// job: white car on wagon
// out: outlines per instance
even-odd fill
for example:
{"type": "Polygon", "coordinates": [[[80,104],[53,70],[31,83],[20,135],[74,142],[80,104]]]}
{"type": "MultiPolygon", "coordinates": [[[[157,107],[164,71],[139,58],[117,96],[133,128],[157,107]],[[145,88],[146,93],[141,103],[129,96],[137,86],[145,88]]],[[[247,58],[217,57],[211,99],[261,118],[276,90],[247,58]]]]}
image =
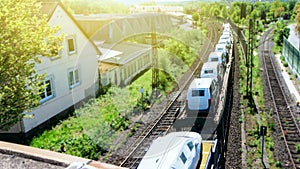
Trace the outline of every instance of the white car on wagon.
{"type": "Polygon", "coordinates": [[[202,67],[200,74],[200,78],[212,78],[216,79],[217,82],[219,82],[223,79],[224,73],[224,66],[218,62],[205,62],[202,67]]]}
{"type": "Polygon", "coordinates": [[[216,62],[220,63],[224,65],[226,64],[226,57],[224,53],[222,52],[211,52],[208,57],[208,61],[206,62],[216,62]]]}
{"type": "Polygon", "coordinates": [[[213,78],[195,78],[190,85],[187,93],[186,102],[186,108],[187,112],[194,111],[198,111],[196,112],[203,111],[208,111],[210,108],[212,100],[215,99],[218,91],[218,86],[217,81],[213,78]]]}

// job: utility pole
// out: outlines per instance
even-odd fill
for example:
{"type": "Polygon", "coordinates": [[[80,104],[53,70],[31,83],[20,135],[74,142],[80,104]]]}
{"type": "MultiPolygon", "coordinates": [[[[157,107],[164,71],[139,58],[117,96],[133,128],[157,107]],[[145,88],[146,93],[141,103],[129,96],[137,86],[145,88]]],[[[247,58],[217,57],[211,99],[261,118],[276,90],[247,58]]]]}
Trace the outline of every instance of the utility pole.
{"type": "MultiPolygon", "coordinates": [[[[250,98],[252,97],[252,79],[253,71],[252,73],[253,63],[253,59],[254,41],[254,25],[255,18],[250,18],[249,21],[249,34],[247,56],[247,64],[246,62],[247,70],[247,97],[250,98]]],[[[251,4],[251,13],[253,10],[253,4],[251,4]]]]}
{"type": "Polygon", "coordinates": [[[152,20],[151,36],[152,54],[152,94],[153,92],[155,93],[154,95],[156,99],[158,96],[157,90],[159,83],[159,75],[158,62],[157,45],[157,39],[156,34],[155,21],[153,17],[152,20]]]}

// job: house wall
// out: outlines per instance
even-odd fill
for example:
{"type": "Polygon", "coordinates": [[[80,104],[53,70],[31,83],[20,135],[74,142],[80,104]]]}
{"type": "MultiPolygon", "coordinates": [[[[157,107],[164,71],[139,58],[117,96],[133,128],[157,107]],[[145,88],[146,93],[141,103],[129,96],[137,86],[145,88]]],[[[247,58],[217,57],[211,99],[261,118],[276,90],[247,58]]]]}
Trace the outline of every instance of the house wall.
{"type": "Polygon", "coordinates": [[[76,51],[75,53],[70,55],[67,48],[68,44],[66,39],[64,40],[63,45],[64,47],[61,53],[61,57],[50,59],[45,57],[41,57],[42,63],[35,66],[38,74],[46,74],[46,78],[52,78],[53,84],[54,97],[44,102],[38,107],[31,112],[26,113],[32,115],[33,118],[25,118],[23,121],[24,127],[23,132],[27,132],[34,128],[73,105],[88,97],[95,96],[96,92],[98,89],[98,69],[97,52],[90,42],[60,6],[58,6],[55,11],[49,22],[50,26],[58,25],[62,26],[59,34],[64,34],[66,38],[70,36],[75,37],[76,51]],[[74,88],[70,88],[68,79],[69,73],[73,68],[78,68],[79,74],[80,84],[74,88]]]}

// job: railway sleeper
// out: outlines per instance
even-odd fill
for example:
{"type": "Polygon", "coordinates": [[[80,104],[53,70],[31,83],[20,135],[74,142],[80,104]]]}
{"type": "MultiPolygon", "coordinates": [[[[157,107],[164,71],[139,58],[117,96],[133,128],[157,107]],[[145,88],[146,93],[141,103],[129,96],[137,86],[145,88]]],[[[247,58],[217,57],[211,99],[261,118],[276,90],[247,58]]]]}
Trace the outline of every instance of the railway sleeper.
{"type": "Polygon", "coordinates": [[[289,130],[285,130],[285,133],[289,135],[293,135],[297,137],[297,134],[299,139],[299,132],[298,134],[297,130],[293,130],[287,129],[289,130]]]}
{"type": "Polygon", "coordinates": [[[289,121],[286,121],[282,123],[282,125],[285,130],[290,130],[288,131],[292,130],[296,130],[297,132],[296,127],[296,126],[293,122],[289,121]]]}
{"type": "Polygon", "coordinates": [[[299,142],[299,137],[295,136],[297,135],[290,134],[288,135],[286,135],[286,139],[289,141],[295,142],[299,142]]]}
{"type": "Polygon", "coordinates": [[[290,153],[294,156],[292,157],[296,157],[299,158],[300,156],[300,152],[297,152],[296,148],[294,146],[290,151],[292,152],[290,153]]]}
{"type": "Polygon", "coordinates": [[[173,121],[164,121],[166,122],[161,122],[160,125],[172,125],[173,123],[173,121]]]}
{"type": "Polygon", "coordinates": [[[170,116],[166,117],[162,120],[167,121],[174,121],[175,119],[174,115],[173,117],[168,117],[170,116]]]}
{"type": "Polygon", "coordinates": [[[163,130],[168,129],[172,126],[169,125],[167,126],[159,125],[161,126],[157,126],[157,130],[163,130]]]}
{"type": "Polygon", "coordinates": [[[165,135],[166,131],[156,131],[151,134],[153,134],[153,138],[157,138],[157,136],[161,136],[165,135]]]}
{"type": "Polygon", "coordinates": [[[167,114],[164,116],[172,116],[176,115],[176,111],[167,111],[167,114]]]}

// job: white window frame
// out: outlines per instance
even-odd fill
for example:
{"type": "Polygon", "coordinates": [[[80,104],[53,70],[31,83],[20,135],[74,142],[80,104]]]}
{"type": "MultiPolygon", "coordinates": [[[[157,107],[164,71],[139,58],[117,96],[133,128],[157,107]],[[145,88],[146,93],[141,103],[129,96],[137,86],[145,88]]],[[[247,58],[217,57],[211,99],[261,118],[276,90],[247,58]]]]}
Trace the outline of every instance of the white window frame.
{"type": "Polygon", "coordinates": [[[80,85],[81,83],[81,78],[80,71],[78,67],[76,67],[68,69],[68,81],[69,89],[72,89],[80,85]],[[77,75],[76,77],[76,73],[77,71],[77,75]]]}
{"type": "Polygon", "coordinates": [[[69,55],[73,55],[73,54],[77,53],[77,46],[75,33],[74,35],[70,35],[66,37],[66,41],[68,53],[69,55]],[[69,42],[69,40],[73,40],[73,42],[74,50],[70,51],[69,42]]]}
{"type": "Polygon", "coordinates": [[[43,82],[42,85],[46,85],[46,81],[50,81],[50,85],[51,95],[48,96],[47,93],[47,86],[45,86],[43,90],[45,98],[41,98],[40,103],[43,103],[55,97],[55,92],[53,79],[54,79],[52,75],[51,76],[47,76],[43,82]]]}

